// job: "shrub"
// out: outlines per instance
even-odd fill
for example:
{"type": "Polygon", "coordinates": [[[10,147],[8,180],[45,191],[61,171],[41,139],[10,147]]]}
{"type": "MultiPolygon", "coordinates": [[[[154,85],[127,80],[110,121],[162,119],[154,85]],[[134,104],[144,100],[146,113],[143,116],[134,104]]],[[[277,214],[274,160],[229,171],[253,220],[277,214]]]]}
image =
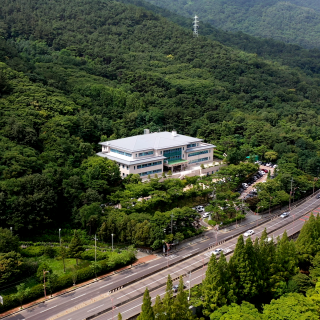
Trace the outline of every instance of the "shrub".
{"type": "Polygon", "coordinates": [[[214,226],[218,223],[217,222],[213,220],[209,220],[208,223],[210,226],[214,226]]]}
{"type": "MultiPolygon", "coordinates": [[[[89,249],[91,250],[84,251],[81,255],[81,256],[83,260],[87,260],[94,261],[95,259],[95,250],[93,249],[89,249]]],[[[109,253],[107,252],[102,252],[98,250],[97,251],[97,261],[103,260],[108,258],[109,253]]]]}
{"type": "Polygon", "coordinates": [[[44,246],[31,246],[21,250],[21,255],[25,257],[38,257],[43,255],[44,253],[44,246]]]}

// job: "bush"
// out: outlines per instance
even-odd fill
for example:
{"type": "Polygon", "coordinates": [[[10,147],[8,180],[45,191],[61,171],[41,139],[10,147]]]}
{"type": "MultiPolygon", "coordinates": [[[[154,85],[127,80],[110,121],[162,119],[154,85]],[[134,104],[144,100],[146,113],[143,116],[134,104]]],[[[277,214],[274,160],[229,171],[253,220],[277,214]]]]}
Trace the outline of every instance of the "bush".
{"type": "Polygon", "coordinates": [[[25,257],[38,257],[43,255],[45,250],[45,247],[43,246],[31,246],[24,249],[21,249],[21,255],[25,257]]]}
{"type": "MultiPolygon", "coordinates": [[[[95,251],[94,249],[90,249],[90,250],[85,251],[81,254],[81,258],[84,260],[88,260],[93,261],[95,260],[95,251]]],[[[107,252],[102,252],[98,250],[97,251],[97,261],[104,260],[108,258],[109,253],[107,252]]]]}
{"type": "Polygon", "coordinates": [[[208,223],[210,226],[214,226],[218,223],[217,222],[213,220],[209,220],[208,223]]]}

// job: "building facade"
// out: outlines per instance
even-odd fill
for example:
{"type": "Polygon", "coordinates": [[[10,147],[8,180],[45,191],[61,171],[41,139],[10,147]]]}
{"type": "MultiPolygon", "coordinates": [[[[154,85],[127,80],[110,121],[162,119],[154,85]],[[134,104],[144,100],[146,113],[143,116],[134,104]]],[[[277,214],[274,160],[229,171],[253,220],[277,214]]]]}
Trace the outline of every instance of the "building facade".
{"type": "Polygon", "coordinates": [[[96,155],[104,157],[117,162],[123,178],[131,174],[138,174],[142,177],[157,175],[161,176],[162,172],[171,170],[173,172],[189,170],[188,168],[207,163],[212,162],[215,145],[204,143],[202,139],[195,138],[179,134],[175,131],[169,132],[160,132],[150,133],[146,128],[145,134],[104,142],[100,142],[103,150],[96,155]]]}

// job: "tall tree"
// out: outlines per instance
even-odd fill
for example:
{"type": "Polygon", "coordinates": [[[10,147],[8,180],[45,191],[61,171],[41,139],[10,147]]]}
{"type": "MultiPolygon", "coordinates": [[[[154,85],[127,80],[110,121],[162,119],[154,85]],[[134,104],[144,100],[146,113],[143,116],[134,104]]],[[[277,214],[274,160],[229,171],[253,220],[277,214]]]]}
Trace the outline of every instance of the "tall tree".
{"type": "Polygon", "coordinates": [[[19,250],[19,237],[15,235],[13,235],[11,231],[9,229],[1,228],[0,229],[0,252],[2,253],[6,253],[12,251],[18,252],[19,250]]]}
{"type": "Polygon", "coordinates": [[[152,306],[151,298],[149,292],[148,288],[146,288],[145,291],[143,298],[142,311],[138,317],[137,320],[153,320],[155,319],[154,312],[152,306]]]}
{"type": "Polygon", "coordinates": [[[173,298],[173,285],[172,280],[170,275],[169,273],[166,285],[166,291],[163,300],[163,306],[165,310],[167,317],[167,319],[172,319],[173,298]]]}
{"type": "Polygon", "coordinates": [[[166,320],[166,311],[164,305],[162,303],[161,299],[159,295],[157,295],[154,306],[153,305],[154,315],[157,320],[166,320]]]}
{"type": "Polygon", "coordinates": [[[16,292],[15,297],[16,298],[19,300],[21,308],[22,310],[22,304],[24,299],[28,296],[30,292],[30,288],[27,288],[25,284],[26,283],[22,283],[16,286],[17,290],[17,294],[16,292]]]}
{"type": "Polygon", "coordinates": [[[73,258],[76,258],[76,262],[78,266],[78,259],[81,258],[81,253],[85,251],[83,244],[78,232],[75,229],[74,234],[74,235],[69,246],[68,251],[69,256],[73,258]]]}
{"type": "Polygon", "coordinates": [[[227,291],[228,285],[226,280],[226,274],[227,270],[222,268],[226,268],[226,262],[225,257],[222,253],[218,264],[215,254],[211,256],[208,266],[205,279],[203,282],[203,292],[204,298],[203,302],[204,312],[203,310],[204,315],[208,316],[215,310],[219,308],[227,303],[227,291]]]}
{"type": "Polygon", "coordinates": [[[180,276],[178,290],[177,294],[174,300],[173,307],[173,318],[176,319],[187,320],[192,319],[192,314],[189,309],[189,305],[186,292],[184,289],[184,284],[182,276],[180,276]]]}

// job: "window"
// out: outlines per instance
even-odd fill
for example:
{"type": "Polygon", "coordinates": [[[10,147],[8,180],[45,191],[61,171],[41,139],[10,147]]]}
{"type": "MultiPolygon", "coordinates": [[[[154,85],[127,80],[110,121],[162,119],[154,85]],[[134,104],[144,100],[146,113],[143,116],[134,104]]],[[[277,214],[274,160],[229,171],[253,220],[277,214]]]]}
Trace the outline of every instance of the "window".
{"type": "Polygon", "coordinates": [[[122,164],[122,168],[125,168],[124,164],[123,166],[122,164]]]}
{"type": "Polygon", "coordinates": [[[129,169],[129,166],[127,166],[127,169],[129,169]]]}
{"type": "Polygon", "coordinates": [[[125,176],[124,172],[122,175],[125,176]]]}
{"type": "Polygon", "coordinates": [[[158,169],[158,170],[149,171],[141,173],[138,174],[141,176],[150,175],[148,174],[152,175],[150,174],[161,173],[162,171],[162,169],[158,169]]]}
{"type": "Polygon", "coordinates": [[[134,165],[134,169],[135,171],[135,167],[134,165]]]}
{"type": "Polygon", "coordinates": [[[160,154],[162,154],[162,151],[160,151],[160,154]]]}
{"type": "Polygon", "coordinates": [[[190,157],[203,154],[206,154],[210,151],[206,150],[202,150],[204,151],[193,152],[195,153],[190,153],[189,152],[188,157],[190,157]]]}
{"type": "Polygon", "coordinates": [[[176,149],[165,150],[163,153],[163,154],[167,159],[169,161],[180,159],[182,158],[182,148],[174,148],[176,149]]]}
{"type": "Polygon", "coordinates": [[[189,144],[188,143],[187,148],[191,148],[196,146],[196,144],[194,142],[193,144],[189,144]]]}
{"type": "Polygon", "coordinates": [[[198,162],[207,161],[208,159],[208,157],[205,158],[197,159],[189,161],[189,164],[197,163],[198,162]]]}
{"type": "Polygon", "coordinates": [[[137,157],[137,153],[135,156],[137,157]]]}
{"type": "Polygon", "coordinates": [[[137,169],[139,169],[152,166],[161,165],[162,163],[162,161],[158,161],[156,162],[148,163],[140,165],[137,166],[137,169]]]}
{"type": "Polygon", "coordinates": [[[183,149],[184,151],[184,146],[183,149]]]}
{"type": "Polygon", "coordinates": [[[131,154],[125,152],[115,149],[110,149],[111,152],[127,156],[127,157],[131,157],[131,154]]]}
{"type": "Polygon", "coordinates": [[[147,151],[149,152],[145,152],[139,153],[139,157],[149,155],[151,155],[155,152],[151,151],[147,151]]]}

